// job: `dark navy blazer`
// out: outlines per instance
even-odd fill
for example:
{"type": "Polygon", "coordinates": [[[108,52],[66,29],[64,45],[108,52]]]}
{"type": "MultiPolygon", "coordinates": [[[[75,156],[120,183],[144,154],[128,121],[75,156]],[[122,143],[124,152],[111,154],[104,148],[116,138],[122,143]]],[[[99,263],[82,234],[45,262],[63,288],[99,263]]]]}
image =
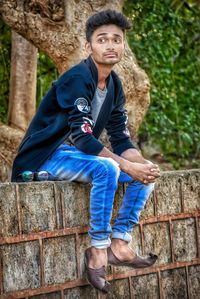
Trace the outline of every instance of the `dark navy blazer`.
{"type": "Polygon", "coordinates": [[[87,59],[76,65],[61,75],[59,79],[53,83],[51,88],[41,102],[37,112],[32,121],[19,147],[18,153],[13,164],[12,181],[21,181],[21,177],[19,176],[22,172],[27,170],[36,171],[56,149],[70,134],[74,145],[80,150],[90,155],[96,155],[105,147],[97,140],[105,127],[109,135],[111,144],[114,152],[119,155],[127,149],[134,147],[130,140],[126,124],[127,117],[126,112],[123,108],[125,101],[125,97],[121,83],[118,77],[113,70],[107,78],[107,95],[101,109],[97,120],[94,127],[90,109],[93,97],[97,87],[98,77],[97,69],[90,55],[87,59]]]}

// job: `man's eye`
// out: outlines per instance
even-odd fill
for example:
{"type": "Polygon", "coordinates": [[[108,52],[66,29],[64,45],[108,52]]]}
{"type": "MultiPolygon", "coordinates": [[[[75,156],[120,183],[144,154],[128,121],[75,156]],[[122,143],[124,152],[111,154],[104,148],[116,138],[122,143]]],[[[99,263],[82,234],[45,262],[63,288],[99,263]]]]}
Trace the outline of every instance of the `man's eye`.
{"type": "Polygon", "coordinates": [[[105,39],[104,38],[101,38],[98,40],[100,43],[104,43],[105,41],[105,39]]]}
{"type": "Polygon", "coordinates": [[[114,42],[118,44],[122,41],[119,39],[115,39],[114,42]]]}

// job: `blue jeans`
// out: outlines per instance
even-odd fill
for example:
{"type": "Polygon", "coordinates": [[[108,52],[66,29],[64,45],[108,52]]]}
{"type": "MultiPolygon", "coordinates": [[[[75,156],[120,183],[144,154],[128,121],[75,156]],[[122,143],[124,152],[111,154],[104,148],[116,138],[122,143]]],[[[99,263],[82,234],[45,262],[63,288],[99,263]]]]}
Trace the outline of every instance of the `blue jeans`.
{"type": "Polygon", "coordinates": [[[154,184],[144,185],[139,182],[120,170],[117,163],[113,159],[89,155],[86,154],[74,147],[63,143],[37,171],[45,170],[62,180],[70,181],[76,181],[84,183],[92,183],[92,186],[90,198],[90,216],[91,214],[90,224],[91,228],[88,233],[91,238],[91,246],[98,248],[107,248],[110,244],[110,237],[114,238],[118,238],[128,242],[131,242],[131,231],[134,225],[138,223],[140,213],[153,189],[154,184]],[[112,212],[114,196],[119,182],[128,183],[117,217],[112,228],[111,227],[110,223],[112,212]]]}

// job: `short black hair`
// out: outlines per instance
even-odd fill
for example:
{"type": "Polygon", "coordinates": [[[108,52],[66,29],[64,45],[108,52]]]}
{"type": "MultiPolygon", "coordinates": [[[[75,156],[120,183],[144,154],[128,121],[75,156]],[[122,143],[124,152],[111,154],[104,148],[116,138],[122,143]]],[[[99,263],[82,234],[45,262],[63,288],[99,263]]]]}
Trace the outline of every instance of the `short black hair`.
{"type": "Polygon", "coordinates": [[[131,24],[125,16],[121,13],[114,10],[112,10],[108,9],[100,12],[93,15],[87,20],[86,25],[86,38],[88,42],[90,42],[91,36],[95,30],[99,27],[103,25],[108,25],[113,24],[119,27],[123,32],[127,29],[131,29],[131,24]]]}

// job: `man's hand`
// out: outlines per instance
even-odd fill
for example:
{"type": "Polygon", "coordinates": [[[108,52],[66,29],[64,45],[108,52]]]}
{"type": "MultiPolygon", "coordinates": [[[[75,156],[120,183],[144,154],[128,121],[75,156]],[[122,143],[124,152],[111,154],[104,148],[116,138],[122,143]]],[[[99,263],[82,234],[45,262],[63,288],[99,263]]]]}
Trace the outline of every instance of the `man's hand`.
{"type": "Polygon", "coordinates": [[[152,163],[150,164],[144,164],[135,162],[131,162],[126,160],[122,165],[122,170],[132,177],[133,178],[137,180],[141,183],[147,185],[150,183],[153,183],[159,176],[160,178],[160,171],[157,165],[152,163]]]}
{"type": "MultiPolygon", "coordinates": [[[[132,148],[125,151],[121,154],[121,158],[122,157],[130,162],[132,162],[132,164],[134,164],[134,172],[131,171],[132,170],[127,170],[131,172],[131,173],[126,172],[130,175],[130,176],[134,178],[133,175],[135,176],[135,173],[134,175],[135,170],[139,172],[137,173],[140,177],[141,178],[136,180],[138,180],[144,184],[148,185],[150,183],[155,182],[156,178],[160,177],[160,171],[158,165],[152,163],[151,161],[144,159],[137,149],[134,149],[132,148]],[[150,167],[144,167],[148,165],[150,165],[150,167]],[[141,177],[140,175],[141,173],[141,177]],[[142,178],[142,182],[141,180],[142,178]]],[[[129,164],[130,169],[132,169],[132,166],[129,164]]]]}
{"type": "Polygon", "coordinates": [[[134,179],[139,181],[141,183],[147,185],[154,182],[159,176],[160,178],[160,171],[158,165],[154,164],[153,163],[149,161],[144,159],[139,152],[135,149],[130,149],[123,152],[121,156],[119,156],[113,153],[106,148],[104,147],[102,151],[98,154],[98,156],[105,157],[109,157],[111,158],[118,163],[121,170],[129,175],[134,179]]]}

